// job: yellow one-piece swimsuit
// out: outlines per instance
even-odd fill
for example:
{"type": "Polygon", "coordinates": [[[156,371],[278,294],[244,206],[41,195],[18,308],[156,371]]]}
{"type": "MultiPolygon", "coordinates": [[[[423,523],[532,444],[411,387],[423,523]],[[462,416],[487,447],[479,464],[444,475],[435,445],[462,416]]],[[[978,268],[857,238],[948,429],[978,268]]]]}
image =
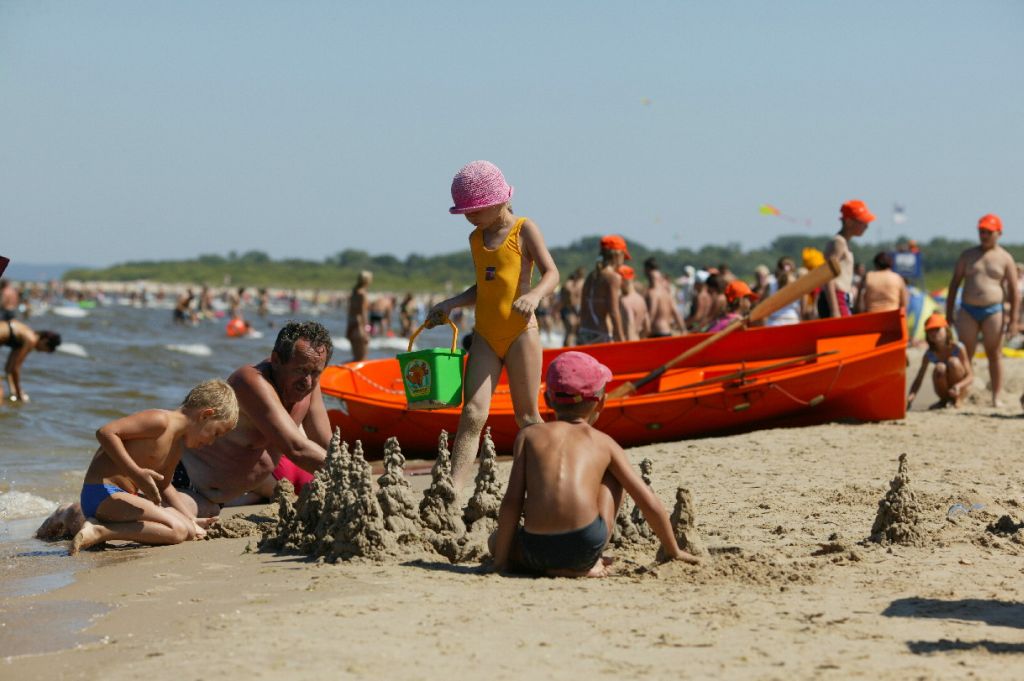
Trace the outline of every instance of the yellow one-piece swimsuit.
{"type": "Polygon", "coordinates": [[[523,331],[537,325],[534,314],[527,318],[512,309],[513,302],[529,289],[533,270],[533,263],[523,252],[519,237],[522,226],[527,218],[519,218],[501,245],[494,249],[485,248],[483,237],[483,230],[478,227],[470,236],[471,251],[476,271],[476,317],[474,336],[484,339],[500,359],[504,359],[510,346],[523,331]]]}

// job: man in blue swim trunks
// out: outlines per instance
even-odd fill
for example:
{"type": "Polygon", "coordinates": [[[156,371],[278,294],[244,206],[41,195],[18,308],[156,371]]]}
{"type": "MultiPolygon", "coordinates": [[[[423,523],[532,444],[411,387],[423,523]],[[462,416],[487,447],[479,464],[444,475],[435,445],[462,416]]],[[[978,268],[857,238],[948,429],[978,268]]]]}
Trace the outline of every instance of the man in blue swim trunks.
{"type": "Polygon", "coordinates": [[[987,214],[980,219],[978,225],[979,246],[965,250],[957,261],[947,293],[946,319],[955,319],[957,332],[966,349],[968,359],[973,361],[980,330],[986,356],[988,360],[992,394],[992,406],[1000,406],[999,397],[1002,385],[1001,349],[1003,338],[1015,335],[1018,329],[1019,286],[1016,265],[1013,257],[998,244],[1003,228],[1001,220],[996,214],[987,214]],[[963,291],[959,314],[954,317],[957,293],[962,281],[963,291]],[[1004,305],[1009,302],[1009,314],[1005,314],[1004,305]]]}
{"type": "Polygon", "coordinates": [[[609,539],[624,489],[630,494],[659,539],[667,557],[697,564],[700,559],[678,548],[665,507],[633,469],[621,447],[607,435],[591,427],[604,404],[604,388],[612,373],[589,354],[569,350],[558,356],[547,368],[545,398],[558,420],[524,427],[515,439],[510,480],[499,513],[498,528],[488,541],[496,570],[516,569],[549,576],[604,576],[606,567],[601,555],[609,539]]]}

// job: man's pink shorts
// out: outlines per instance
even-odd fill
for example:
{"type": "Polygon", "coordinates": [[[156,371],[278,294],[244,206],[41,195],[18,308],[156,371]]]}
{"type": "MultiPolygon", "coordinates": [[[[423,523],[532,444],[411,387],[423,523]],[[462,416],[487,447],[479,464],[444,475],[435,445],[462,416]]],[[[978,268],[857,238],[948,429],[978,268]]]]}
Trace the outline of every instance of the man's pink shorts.
{"type": "Polygon", "coordinates": [[[293,462],[285,456],[282,455],[277,466],[274,470],[272,474],[276,480],[287,479],[292,483],[296,491],[299,492],[308,483],[312,480],[314,476],[306,471],[300,468],[293,462]]]}

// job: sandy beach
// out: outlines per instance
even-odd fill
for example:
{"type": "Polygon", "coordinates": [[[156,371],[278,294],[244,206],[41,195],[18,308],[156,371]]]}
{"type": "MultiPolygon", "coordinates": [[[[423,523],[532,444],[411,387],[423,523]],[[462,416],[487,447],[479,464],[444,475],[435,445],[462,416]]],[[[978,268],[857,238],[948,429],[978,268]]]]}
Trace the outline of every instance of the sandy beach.
{"type": "MultiPolygon", "coordinates": [[[[102,553],[131,559],[109,561],[78,574],[75,583],[41,595],[7,598],[0,610],[5,679],[206,679],[219,677],[464,679],[576,678],[617,674],[647,678],[839,679],[1020,678],[1017,655],[1024,653],[1024,545],[1020,406],[994,409],[971,403],[959,411],[913,411],[902,421],[867,424],[835,424],[647,446],[627,450],[632,462],[653,461],[653,487],[670,511],[677,485],[693,491],[697,528],[712,553],[702,567],[654,563],[654,551],[615,550],[614,576],[599,580],[510,578],[480,573],[476,562],[454,565],[428,550],[378,562],[361,559],[333,564],[256,550],[257,538],[219,539],[163,548],[113,548],[102,553]],[[865,541],[903,453],[907,454],[909,486],[921,508],[918,545],[884,545],[865,541]],[[9,656],[26,643],[18,632],[44,636],[41,620],[66,633],[76,615],[65,649],[39,654],[9,656]]],[[[1019,395],[1024,362],[1010,362],[1009,398],[1019,395]]],[[[260,514],[271,507],[236,509],[242,515],[260,514]]],[[[425,476],[414,476],[413,488],[423,489],[425,476]]],[[[499,480],[510,464],[501,462],[499,480]]]]}

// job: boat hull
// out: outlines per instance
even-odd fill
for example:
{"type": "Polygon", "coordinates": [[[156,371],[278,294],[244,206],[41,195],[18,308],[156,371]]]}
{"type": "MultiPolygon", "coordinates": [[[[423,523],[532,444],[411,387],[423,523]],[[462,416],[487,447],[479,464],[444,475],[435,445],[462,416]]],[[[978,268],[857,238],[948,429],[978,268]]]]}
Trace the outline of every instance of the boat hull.
{"type": "MultiPolygon", "coordinates": [[[[809,425],[838,420],[879,421],[905,417],[906,330],[903,315],[896,311],[809,322],[791,326],[744,329],[729,335],[628,398],[607,401],[596,425],[625,447],[771,427],[809,425]]],[[[407,456],[433,456],[440,430],[457,431],[460,409],[423,411],[407,410],[397,360],[385,359],[327,367],[320,381],[332,426],[340,427],[344,439],[362,440],[369,456],[377,455],[387,437],[396,436],[407,456]]],[[[703,334],[581,347],[611,368],[614,376],[609,389],[626,380],[636,380],[707,337],[703,334]]],[[[504,371],[493,399],[487,423],[499,453],[509,453],[517,430],[504,371]]],[[[544,350],[544,368],[564,349],[544,350]]],[[[541,399],[543,418],[554,418],[541,399]]]]}

